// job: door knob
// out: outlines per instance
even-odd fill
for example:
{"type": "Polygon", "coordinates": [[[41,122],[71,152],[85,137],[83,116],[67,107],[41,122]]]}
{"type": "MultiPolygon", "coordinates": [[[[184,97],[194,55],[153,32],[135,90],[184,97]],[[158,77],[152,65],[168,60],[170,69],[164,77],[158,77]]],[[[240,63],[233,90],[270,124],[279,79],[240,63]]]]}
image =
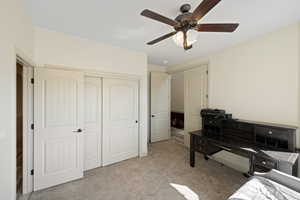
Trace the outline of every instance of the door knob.
{"type": "Polygon", "coordinates": [[[152,115],[152,117],[155,117],[155,115],[152,115]]]}
{"type": "Polygon", "coordinates": [[[82,129],[78,129],[74,131],[73,132],[81,133],[82,131],[82,129]]]}

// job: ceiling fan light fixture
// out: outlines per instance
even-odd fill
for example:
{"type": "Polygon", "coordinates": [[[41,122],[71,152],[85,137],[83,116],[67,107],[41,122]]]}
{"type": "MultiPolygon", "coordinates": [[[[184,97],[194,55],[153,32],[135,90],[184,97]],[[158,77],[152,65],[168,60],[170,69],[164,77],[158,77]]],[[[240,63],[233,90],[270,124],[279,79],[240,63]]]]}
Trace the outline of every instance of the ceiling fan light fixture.
{"type": "MultiPolygon", "coordinates": [[[[187,33],[187,45],[189,46],[195,43],[196,41],[197,43],[197,38],[198,34],[197,32],[193,30],[189,30],[187,33]]],[[[182,47],[184,47],[184,35],[182,31],[180,31],[173,36],[173,40],[177,46],[182,47]]]]}
{"type": "Polygon", "coordinates": [[[157,43],[167,39],[173,37],[173,40],[177,46],[183,47],[186,51],[192,48],[194,43],[197,41],[197,32],[229,32],[231,33],[235,31],[239,25],[238,23],[199,23],[200,20],[218,4],[222,0],[203,0],[196,9],[192,13],[190,12],[191,6],[187,4],[182,5],[180,9],[181,13],[174,19],[166,17],[158,13],[152,11],[148,9],[142,11],[141,15],[148,18],[168,25],[172,27],[174,31],[164,35],[151,41],[146,44],[153,45],[157,43]]]}

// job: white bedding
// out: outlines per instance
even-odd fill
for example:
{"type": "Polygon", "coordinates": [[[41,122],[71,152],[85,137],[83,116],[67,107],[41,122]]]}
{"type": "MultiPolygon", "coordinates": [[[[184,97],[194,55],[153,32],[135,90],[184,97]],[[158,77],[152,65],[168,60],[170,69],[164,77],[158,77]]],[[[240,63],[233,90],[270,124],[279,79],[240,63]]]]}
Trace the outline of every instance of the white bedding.
{"type": "Polygon", "coordinates": [[[253,177],[251,180],[246,183],[235,193],[228,199],[231,200],[300,200],[300,193],[298,193],[284,186],[265,178],[261,177],[253,177]]]}

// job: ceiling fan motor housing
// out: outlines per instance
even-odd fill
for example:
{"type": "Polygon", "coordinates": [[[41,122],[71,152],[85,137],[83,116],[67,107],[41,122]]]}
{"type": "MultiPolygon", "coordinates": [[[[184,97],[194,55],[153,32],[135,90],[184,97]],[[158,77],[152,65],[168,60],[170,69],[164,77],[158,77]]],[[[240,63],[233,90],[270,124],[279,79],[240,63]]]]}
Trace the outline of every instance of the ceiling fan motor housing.
{"type": "Polygon", "coordinates": [[[180,11],[183,13],[181,14],[174,19],[181,24],[177,27],[173,27],[178,31],[186,31],[195,27],[196,27],[197,23],[197,21],[193,20],[192,17],[192,13],[190,12],[191,6],[190,4],[185,4],[180,7],[180,11]]]}
{"type": "Polygon", "coordinates": [[[191,8],[191,5],[189,4],[184,4],[180,7],[180,11],[183,13],[189,12],[191,8]]]}

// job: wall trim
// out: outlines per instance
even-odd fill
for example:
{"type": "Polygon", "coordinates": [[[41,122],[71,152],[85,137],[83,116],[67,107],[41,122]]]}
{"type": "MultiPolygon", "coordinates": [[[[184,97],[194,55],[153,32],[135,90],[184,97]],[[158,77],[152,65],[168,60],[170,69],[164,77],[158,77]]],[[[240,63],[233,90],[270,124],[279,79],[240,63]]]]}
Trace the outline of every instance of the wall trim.
{"type": "Polygon", "coordinates": [[[78,71],[82,72],[87,76],[107,78],[116,78],[125,79],[136,80],[140,80],[142,79],[142,75],[138,75],[126,73],[120,73],[108,72],[99,70],[89,69],[71,67],[59,65],[47,65],[41,66],[41,65],[37,67],[40,68],[44,68],[60,70],[73,71],[78,71]]]}
{"type": "Polygon", "coordinates": [[[36,64],[32,58],[31,60],[28,56],[27,57],[25,53],[23,53],[23,51],[17,48],[15,48],[15,53],[17,62],[19,62],[26,65],[33,67],[37,66],[36,65],[36,64]]]}

